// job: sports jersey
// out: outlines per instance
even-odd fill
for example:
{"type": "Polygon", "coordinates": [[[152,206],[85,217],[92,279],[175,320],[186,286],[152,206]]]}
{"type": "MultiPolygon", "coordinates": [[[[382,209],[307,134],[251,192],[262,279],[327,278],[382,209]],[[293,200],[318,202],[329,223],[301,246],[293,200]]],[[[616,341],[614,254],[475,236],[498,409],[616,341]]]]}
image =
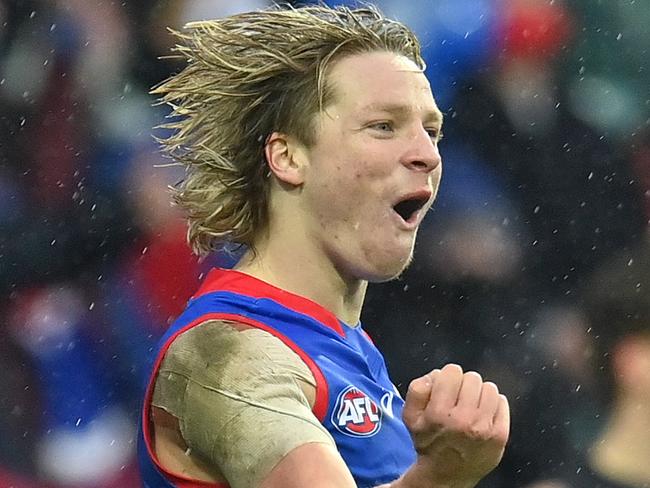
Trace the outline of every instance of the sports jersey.
{"type": "Polygon", "coordinates": [[[146,488],[181,487],[214,487],[225,488],[229,485],[193,481],[164,471],[159,464],[151,448],[149,410],[156,374],[166,351],[176,337],[191,328],[209,320],[226,320],[246,324],[272,334],[297,353],[309,368],[316,382],[316,392],[313,413],[332,436],[342,457],[360,488],[369,488],[395,480],[415,461],[416,456],[409,433],[402,420],[403,400],[390,380],[383,357],[360,325],[351,327],[341,322],[329,311],[312,301],[280,289],[243,273],[231,270],[213,269],[181,315],[161,339],[145,397],[139,439],[138,454],[144,483],[146,488]]]}

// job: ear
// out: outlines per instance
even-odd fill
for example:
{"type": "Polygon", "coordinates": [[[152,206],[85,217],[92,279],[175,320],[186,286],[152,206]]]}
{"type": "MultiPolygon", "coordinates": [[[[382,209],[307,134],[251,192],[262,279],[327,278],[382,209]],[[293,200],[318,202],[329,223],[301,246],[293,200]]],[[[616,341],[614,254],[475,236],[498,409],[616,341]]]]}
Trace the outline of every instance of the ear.
{"type": "Polygon", "coordinates": [[[304,146],[293,137],[277,132],[273,132],[267,139],[264,150],[267,163],[271,172],[282,182],[295,186],[301,186],[304,182],[305,169],[307,165],[307,159],[304,146]]]}

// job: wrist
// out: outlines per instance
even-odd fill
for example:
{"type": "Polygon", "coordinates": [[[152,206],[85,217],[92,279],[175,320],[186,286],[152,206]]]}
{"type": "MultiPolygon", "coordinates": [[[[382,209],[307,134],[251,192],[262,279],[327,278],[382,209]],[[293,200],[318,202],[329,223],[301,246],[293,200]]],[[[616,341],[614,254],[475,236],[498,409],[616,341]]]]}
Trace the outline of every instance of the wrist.
{"type": "Polygon", "coordinates": [[[390,484],[384,486],[392,488],[473,488],[478,484],[479,480],[464,479],[457,475],[461,474],[455,472],[456,476],[449,476],[449,473],[442,477],[440,472],[428,462],[418,458],[418,461],[407,470],[402,477],[390,484]]]}

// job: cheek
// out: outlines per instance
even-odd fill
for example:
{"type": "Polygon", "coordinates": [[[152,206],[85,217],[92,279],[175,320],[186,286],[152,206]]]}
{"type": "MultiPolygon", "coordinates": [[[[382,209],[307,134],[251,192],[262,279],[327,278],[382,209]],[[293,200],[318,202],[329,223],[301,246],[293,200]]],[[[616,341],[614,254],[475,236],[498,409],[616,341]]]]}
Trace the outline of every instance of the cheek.
{"type": "Polygon", "coordinates": [[[348,222],[353,219],[357,229],[365,221],[375,219],[376,208],[381,202],[386,192],[387,183],[390,179],[392,166],[386,161],[386,151],[379,151],[377,147],[359,143],[353,145],[341,144],[334,150],[320,155],[312,161],[313,169],[311,179],[314,183],[312,188],[313,198],[317,203],[319,214],[326,218],[330,224],[336,219],[348,222]]]}
{"type": "Polygon", "coordinates": [[[441,181],[442,173],[442,165],[439,165],[437,169],[432,173],[432,187],[434,198],[436,197],[438,192],[441,181]]]}

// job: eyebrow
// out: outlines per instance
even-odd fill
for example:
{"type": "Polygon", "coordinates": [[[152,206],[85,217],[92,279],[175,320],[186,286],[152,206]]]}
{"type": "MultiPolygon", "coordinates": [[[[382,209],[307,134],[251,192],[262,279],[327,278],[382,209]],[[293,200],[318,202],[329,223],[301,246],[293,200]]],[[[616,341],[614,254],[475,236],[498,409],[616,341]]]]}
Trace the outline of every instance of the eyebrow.
{"type": "MultiPolygon", "coordinates": [[[[374,103],[363,107],[362,110],[366,110],[373,111],[391,113],[403,117],[412,114],[413,110],[409,106],[401,104],[392,104],[380,103],[378,104],[374,103]]],[[[425,120],[442,124],[443,120],[443,114],[437,107],[436,110],[427,110],[424,115],[425,120]]]]}

